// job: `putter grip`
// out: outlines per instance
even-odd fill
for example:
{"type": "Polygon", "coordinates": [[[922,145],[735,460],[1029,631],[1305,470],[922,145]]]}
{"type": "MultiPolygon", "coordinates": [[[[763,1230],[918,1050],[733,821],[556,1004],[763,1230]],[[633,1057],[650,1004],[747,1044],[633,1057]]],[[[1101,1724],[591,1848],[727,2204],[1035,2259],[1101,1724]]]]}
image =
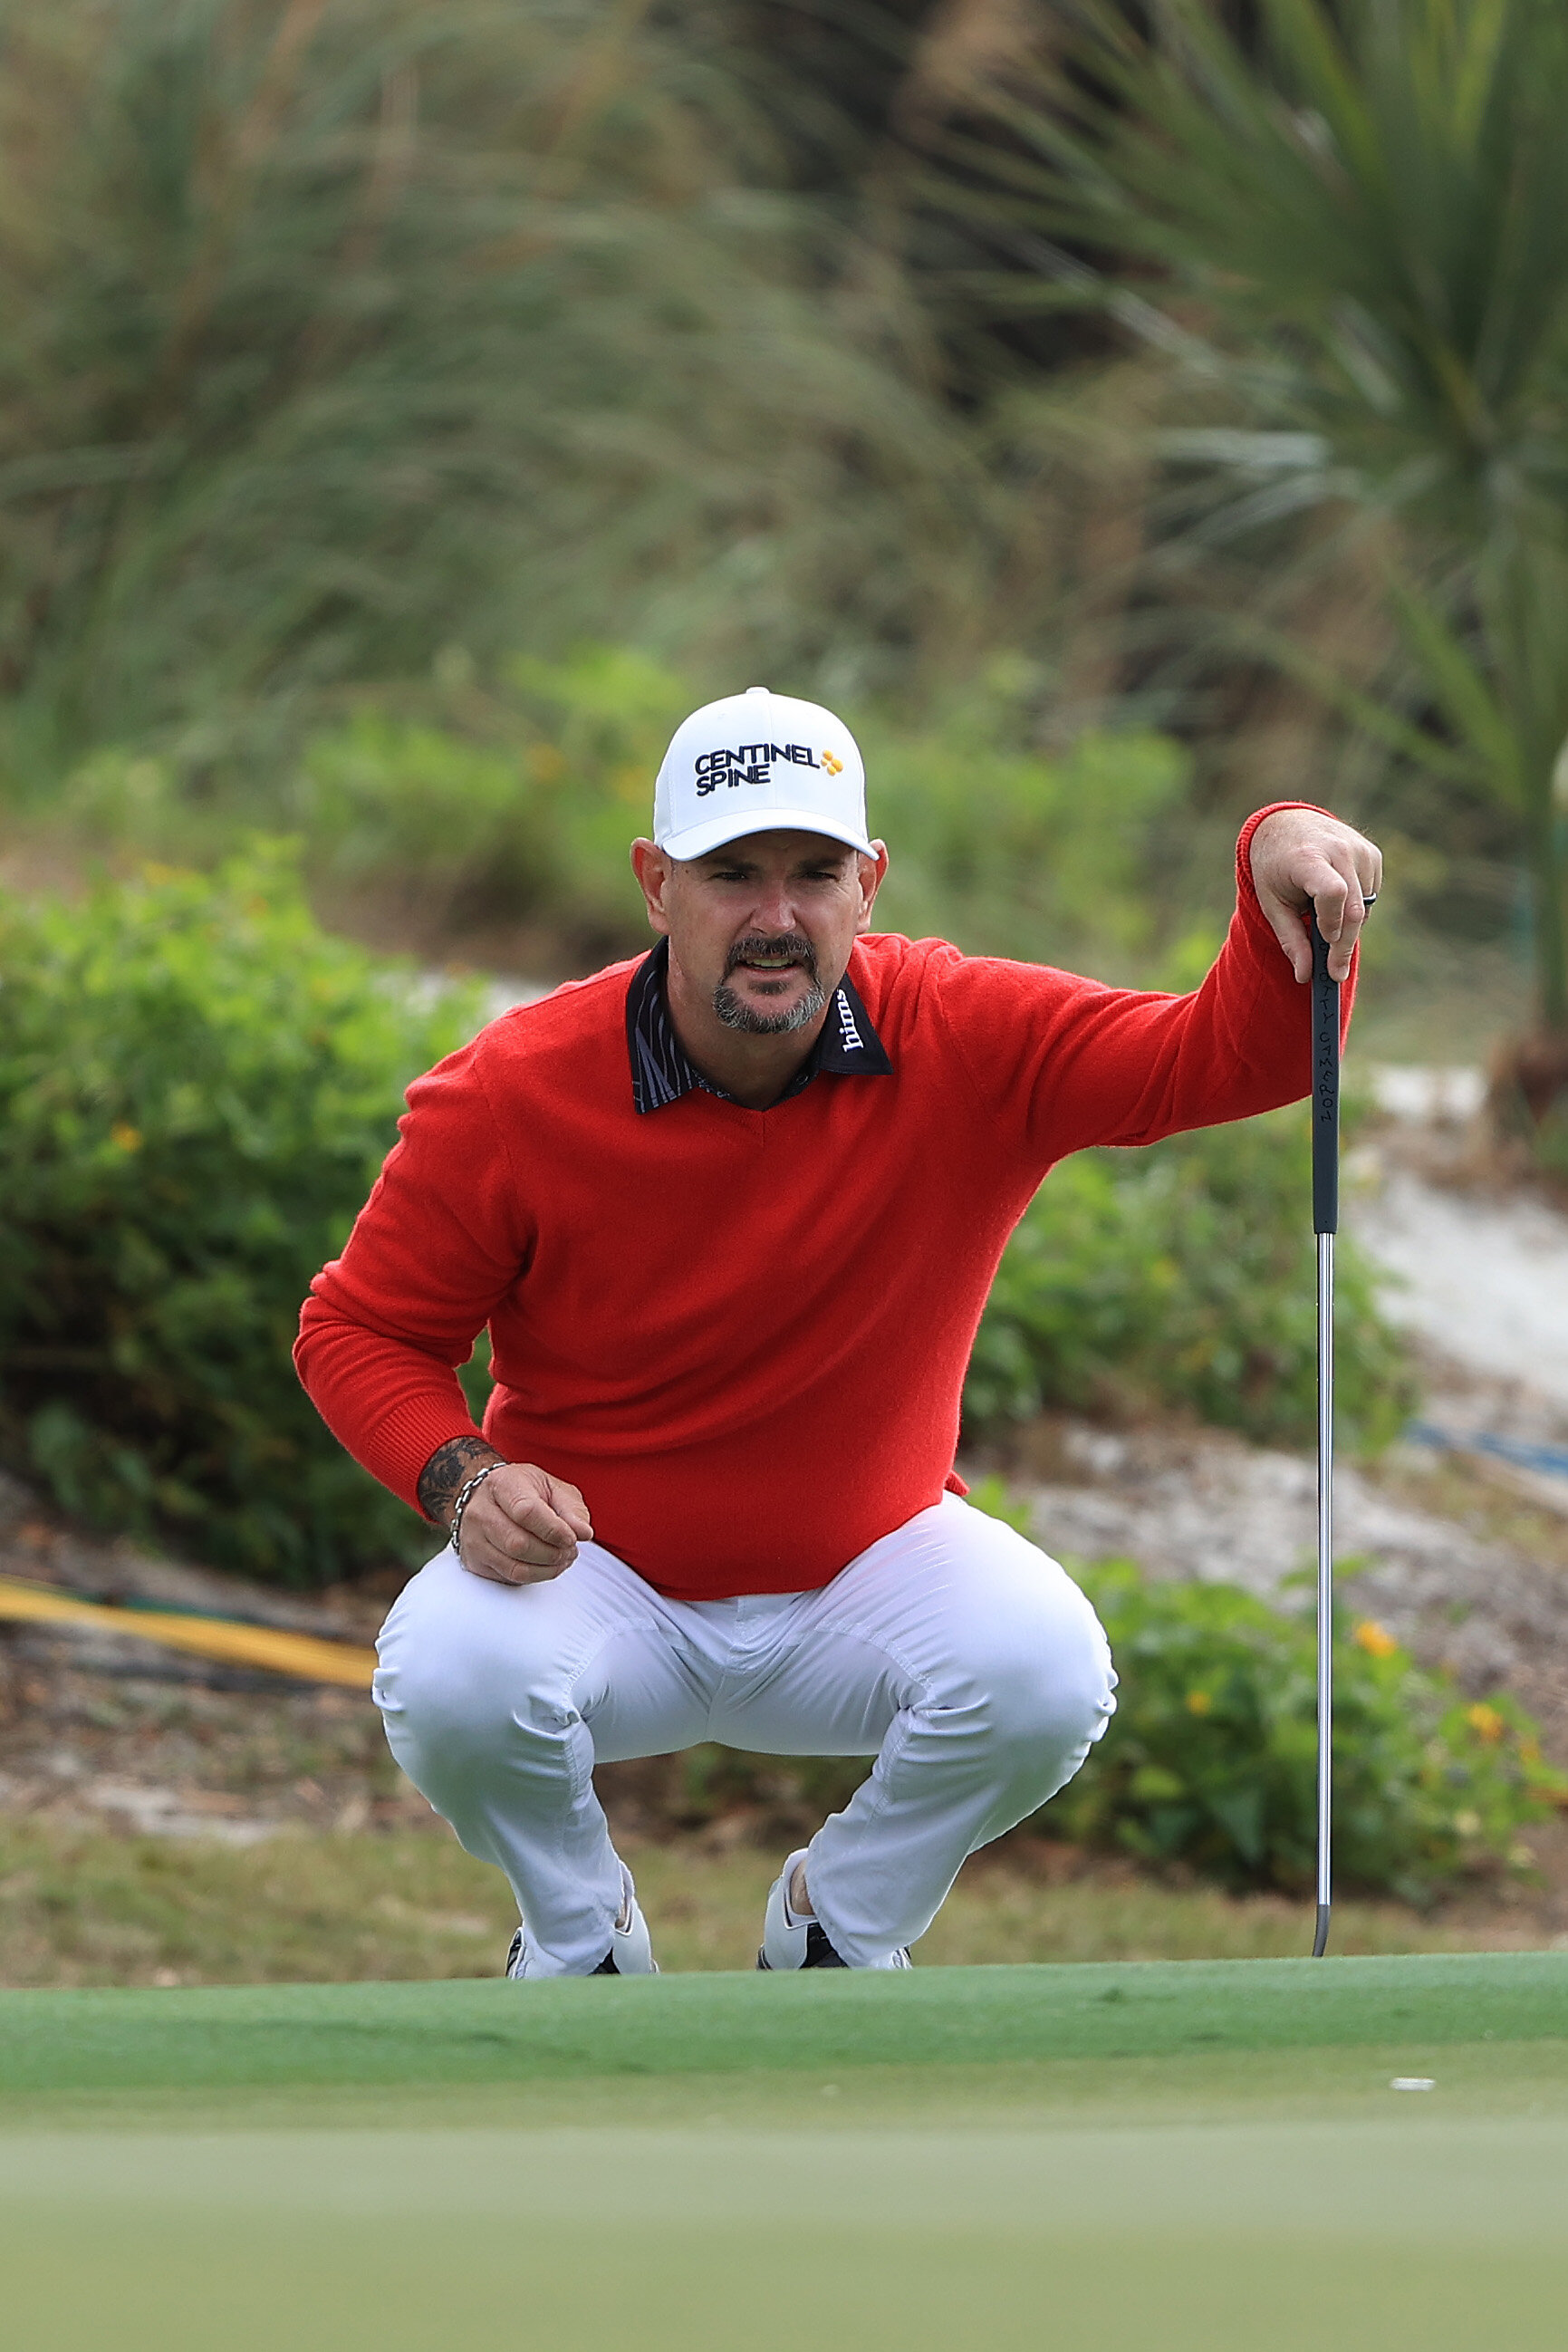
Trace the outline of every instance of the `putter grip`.
{"type": "Polygon", "coordinates": [[[1312,956],[1312,1175],[1314,1232],[1319,1235],[1337,1233],[1338,1209],[1340,1081],[1340,985],[1328,972],[1328,947],[1314,919],[1308,920],[1312,956]]]}

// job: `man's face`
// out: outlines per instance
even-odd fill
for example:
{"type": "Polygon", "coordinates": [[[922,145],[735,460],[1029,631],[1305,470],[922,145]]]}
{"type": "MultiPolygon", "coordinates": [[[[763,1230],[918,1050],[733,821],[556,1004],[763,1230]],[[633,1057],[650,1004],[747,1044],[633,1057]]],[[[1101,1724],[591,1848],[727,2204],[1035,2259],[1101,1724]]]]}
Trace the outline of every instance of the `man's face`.
{"type": "Polygon", "coordinates": [[[670,938],[672,960],[695,995],[708,1002],[724,1026],[754,1034],[779,1034],[804,1026],[818,1015],[845,971],[853,940],[869,928],[872,905],[886,863],[884,850],[873,859],[825,836],[801,832],[767,832],[750,835],[693,861],[674,861],[645,842],[632,853],[653,926],[670,938]]]}

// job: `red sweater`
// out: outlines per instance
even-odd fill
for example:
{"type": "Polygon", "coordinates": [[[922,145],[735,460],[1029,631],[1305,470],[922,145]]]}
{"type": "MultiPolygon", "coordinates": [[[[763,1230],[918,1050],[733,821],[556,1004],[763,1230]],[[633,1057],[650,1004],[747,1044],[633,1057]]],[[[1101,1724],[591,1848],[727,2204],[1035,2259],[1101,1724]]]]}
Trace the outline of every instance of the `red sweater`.
{"type": "Polygon", "coordinates": [[[1052,1162],[1088,1145],[1130,1145],[1263,1111],[1309,1091],[1309,1005],[1257,903],[1246,853],[1259,812],[1240,839],[1239,907],[1221,956],[1199,990],[1186,998],[1113,989],[1048,968],[964,955],[943,942],[876,935],[856,944],[849,971],[894,1066],[892,1076],[820,1075],[797,1097],[760,1112],[699,1090],[643,1116],[632,1105],[624,1018],[632,964],[618,965],[502,1017],[411,1087],[401,1135],[342,1255],[312,1283],[295,1356],[302,1380],[331,1428],[361,1465],[408,1502],[434,1449],[475,1430],[454,1370],[488,1324],[496,1382],[484,1434],[508,1459],[538,1463],[582,1489],[600,1540],[664,1592],[690,1600],[813,1588],[940,1496],[951,1478],[963,1381],[977,1323],[1007,1239],[1052,1162]]]}

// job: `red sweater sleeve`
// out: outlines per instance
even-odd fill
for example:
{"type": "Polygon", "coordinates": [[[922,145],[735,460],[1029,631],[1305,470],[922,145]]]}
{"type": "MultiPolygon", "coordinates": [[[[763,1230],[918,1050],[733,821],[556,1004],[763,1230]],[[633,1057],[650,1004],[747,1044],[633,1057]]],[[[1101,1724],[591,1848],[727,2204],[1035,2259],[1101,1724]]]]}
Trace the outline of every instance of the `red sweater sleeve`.
{"type": "MultiPolygon", "coordinates": [[[[1292,802],[1272,804],[1249,817],[1238,843],[1236,908],[1220,954],[1198,991],[1181,996],[1099,986],[1043,967],[954,956],[940,974],[938,1000],[953,1047],[968,1069],[982,1108],[1041,1170],[1070,1153],[1094,1145],[1141,1145],[1185,1129],[1242,1118],[1303,1097],[1311,1090],[1309,992],[1296,979],[1258,898],[1249,862],[1252,835],[1274,809],[1312,805],[1292,802]]],[[[1342,990],[1342,1019],[1348,1025],[1355,973],[1342,990]]]]}
{"type": "Polygon", "coordinates": [[[476,1041],[413,1083],[395,1145],[340,1258],[329,1264],[312,1283],[294,1353],[300,1379],[335,1436],[372,1475],[417,1509],[417,1481],[434,1452],[453,1437],[478,1434],[456,1374],[497,1304],[526,1266],[533,1245],[524,1182],[484,1084],[482,1046],[476,1041]]]}

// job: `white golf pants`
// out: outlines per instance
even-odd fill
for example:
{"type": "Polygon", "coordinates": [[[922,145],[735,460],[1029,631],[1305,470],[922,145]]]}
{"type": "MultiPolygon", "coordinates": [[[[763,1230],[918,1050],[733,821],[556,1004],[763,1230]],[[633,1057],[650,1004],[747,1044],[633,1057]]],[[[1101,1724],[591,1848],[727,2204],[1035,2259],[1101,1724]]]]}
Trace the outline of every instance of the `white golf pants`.
{"type": "Polygon", "coordinates": [[[382,1631],[374,1693],[396,1760],[472,1853],[506,1872],[526,1923],[528,1975],[588,1974],[603,1959],[622,1897],[622,1873],[591,1780],[594,1763],[674,1752],[706,1740],[766,1754],[874,1756],[871,1777],[812,1839],[805,1864],[810,1904],[835,1948],[851,1967],[883,1968],[927,1929],[966,1857],[1032,1812],[1075,1774],[1113,1713],[1115,1678],[1105,1637],[1088,1601],[1059,1565],[1004,1524],[948,1496],[862,1552],[823,1589],[693,1603],[664,1599],[610,1552],[590,1542],[558,1580],[513,1589],[474,1578],[447,1548],[405,1588],[382,1631]]]}

